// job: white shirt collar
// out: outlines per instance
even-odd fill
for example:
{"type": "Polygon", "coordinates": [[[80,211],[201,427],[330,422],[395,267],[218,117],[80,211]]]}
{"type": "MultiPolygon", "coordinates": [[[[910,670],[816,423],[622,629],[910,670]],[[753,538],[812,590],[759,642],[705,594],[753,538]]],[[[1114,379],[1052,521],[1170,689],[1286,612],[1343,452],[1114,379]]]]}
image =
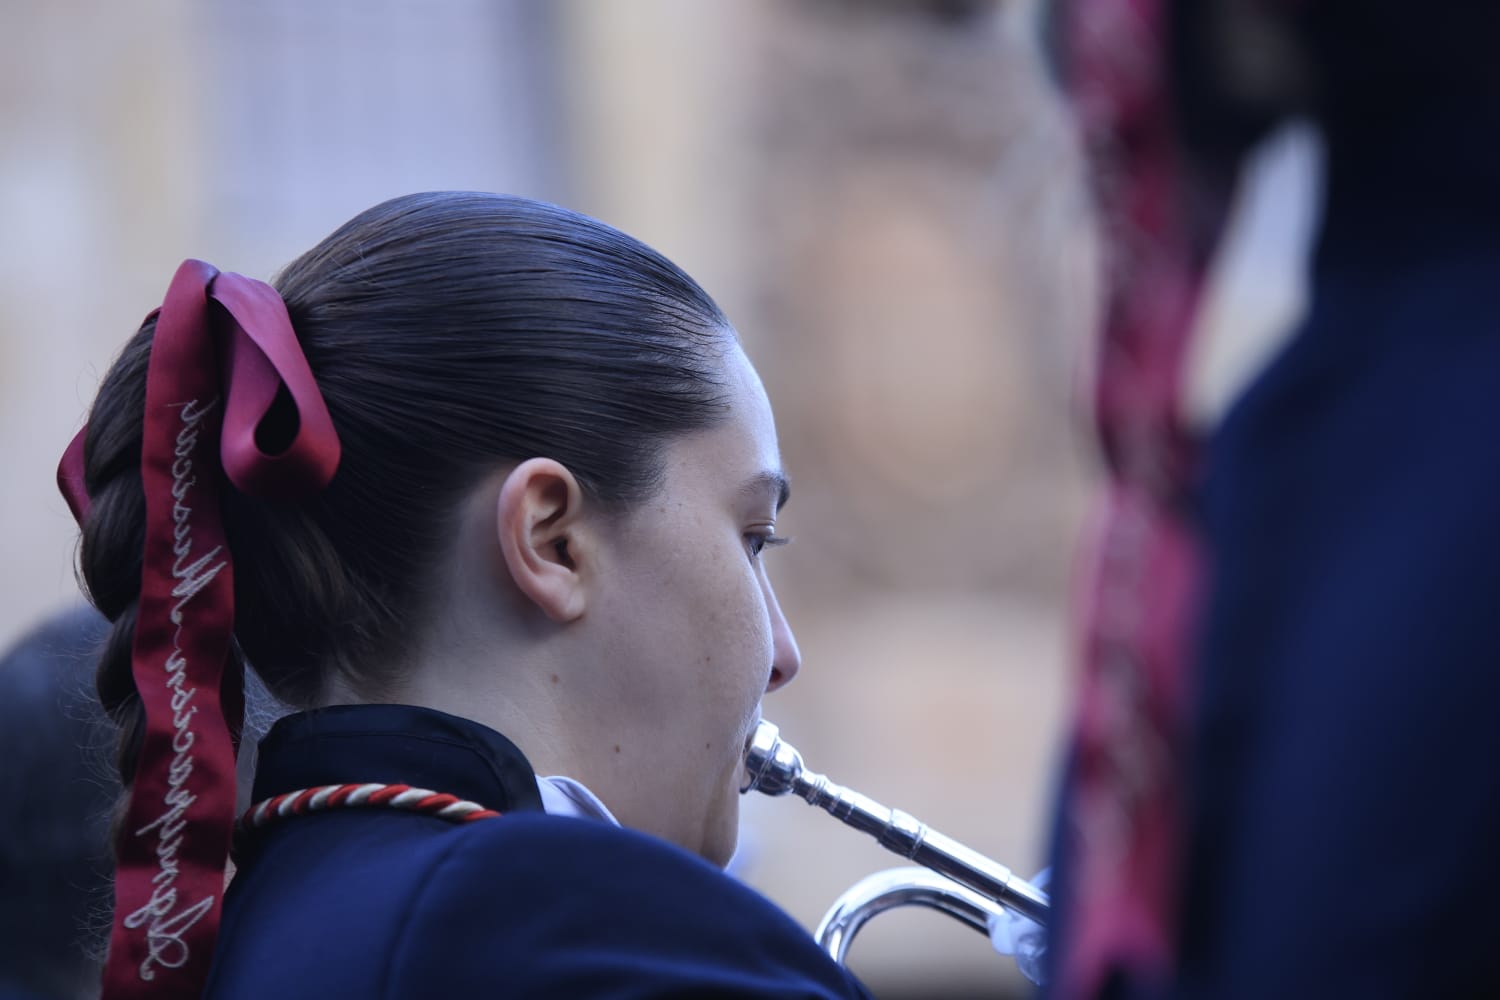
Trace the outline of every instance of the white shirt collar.
{"type": "Polygon", "coordinates": [[[537,783],[544,810],[547,814],[599,819],[617,826],[620,824],[600,799],[581,783],[566,776],[554,775],[537,778],[537,783]]]}

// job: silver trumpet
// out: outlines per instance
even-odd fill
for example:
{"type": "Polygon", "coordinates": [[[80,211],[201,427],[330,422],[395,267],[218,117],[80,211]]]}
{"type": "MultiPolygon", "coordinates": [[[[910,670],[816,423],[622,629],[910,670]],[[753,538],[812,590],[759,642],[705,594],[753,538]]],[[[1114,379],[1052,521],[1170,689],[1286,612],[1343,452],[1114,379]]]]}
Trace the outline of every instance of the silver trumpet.
{"type": "Polygon", "coordinates": [[[1008,868],[929,828],[905,812],[888,808],[805,768],[798,750],[781,740],[777,726],[762,719],[747,745],[742,793],[754,790],[774,796],[792,793],[857,829],[874,836],[882,846],[924,867],[886,870],[864,879],[839,898],[825,916],[815,934],[821,947],[841,964],[855,935],[868,920],[889,908],[918,904],[945,912],[987,935],[990,917],[1002,917],[1007,909],[1046,927],[1050,906],[1047,894],[1013,874],[1008,868]]]}

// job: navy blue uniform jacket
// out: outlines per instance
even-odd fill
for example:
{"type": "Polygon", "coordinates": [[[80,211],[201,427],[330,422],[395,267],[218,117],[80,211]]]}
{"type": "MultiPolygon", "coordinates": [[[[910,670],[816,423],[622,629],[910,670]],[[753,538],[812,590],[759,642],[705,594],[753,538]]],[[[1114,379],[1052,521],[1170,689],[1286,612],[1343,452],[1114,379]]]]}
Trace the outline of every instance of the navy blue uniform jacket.
{"type": "Polygon", "coordinates": [[[293,716],[279,722],[262,744],[254,795],[256,801],[297,788],[351,782],[404,783],[460,796],[506,813],[501,817],[457,826],[441,819],[387,809],[353,809],[289,818],[241,842],[238,871],[228,894],[208,994],[216,998],[495,996],[500,997],[866,997],[863,987],[822,953],[808,933],[769,901],[701,859],[656,838],[598,821],[543,814],[532,769],[515,745],[486,727],[442,713],[401,706],[343,706],[293,716]]]}
{"type": "Polygon", "coordinates": [[[1174,983],[1109,994],[1157,1000],[1390,1000],[1500,997],[1500,413],[1500,64],[1494,57],[1500,6],[1454,0],[1415,6],[1391,0],[1301,3],[1301,39],[1321,80],[1320,122],[1328,151],[1327,201],[1312,271],[1310,313],[1290,344],[1239,400],[1209,444],[1201,510],[1210,582],[1197,641],[1179,966],[1174,983]]]}
{"type": "Polygon", "coordinates": [[[1195,808],[1186,892],[1181,996],[1225,998],[1500,997],[1500,725],[1500,402],[1500,198],[1495,195],[1496,133],[1475,123],[1475,155],[1444,160],[1441,122],[1429,118],[1384,157],[1346,160],[1334,144],[1327,223],[1316,266],[1313,310],[1301,334],[1231,414],[1213,445],[1204,517],[1215,571],[1201,647],[1192,795],[1195,808]]]}
{"type": "Polygon", "coordinates": [[[1494,4],[1403,5],[1383,0],[1324,22],[1328,202],[1314,266],[1311,312],[1295,340],[1239,402],[1212,443],[1203,508],[1213,579],[1201,639],[1182,964],[1176,997],[1251,999],[1500,997],[1500,730],[1495,717],[1500,698],[1500,281],[1500,78],[1492,50],[1500,15],[1494,4]],[[1389,32],[1392,49],[1368,43],[1376,25],[1389,32]]]}

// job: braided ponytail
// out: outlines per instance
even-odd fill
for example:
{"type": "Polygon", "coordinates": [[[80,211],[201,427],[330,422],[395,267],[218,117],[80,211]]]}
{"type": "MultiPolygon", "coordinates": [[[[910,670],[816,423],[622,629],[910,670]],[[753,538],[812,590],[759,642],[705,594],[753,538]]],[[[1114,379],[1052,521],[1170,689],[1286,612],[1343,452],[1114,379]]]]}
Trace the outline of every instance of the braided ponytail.
{"type": "Polygon", "coordinates": [[[101,705],[119,728],[118,767],[125,793],[116,821],[116,909],[105,978],[105,997],[134,997],[161,987],[166,995],[197,995],[206,979],[219,917],[235,802],[235,744],[243,712],[243,660],[234,641],[233,558],[222,525],[220,498],[227,488],[292,499],[325,487],[338,463],[339,445],[278,294],[268,286],[190,259],[177,270],[161,309],[132,338],[101,384],[87,429],[69,447],[59,468],[59,483],[82,527],[80,576],[91,601],[112,623],[96,674],[101,705]],[[261,432],[280,420],[295,428],[268,444],[261,432]]]}
{"type": "Polygon", "coordinates": [[[132,649],[140,594],[145,531],[145,500],[140,467],[147,367],[155,322],[152,317],[134,335],[106,374],[96,397],[86,437],[84,477],[91,505],[82,525],[79,570],[87,598],[112,624],[102,646],[96,672],[96,688],[102,707],[118,728],[116,766],[126,790],[131,784],[144,729],[144,711],[132,672],[132,649]]]}

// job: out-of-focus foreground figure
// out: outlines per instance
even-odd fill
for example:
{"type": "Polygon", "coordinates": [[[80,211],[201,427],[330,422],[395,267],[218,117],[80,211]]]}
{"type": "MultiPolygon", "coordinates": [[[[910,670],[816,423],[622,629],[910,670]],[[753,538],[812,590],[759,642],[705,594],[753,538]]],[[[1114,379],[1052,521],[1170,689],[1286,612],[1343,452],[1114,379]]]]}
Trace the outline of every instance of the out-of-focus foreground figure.
{"type": "MultiPolygon", "coordinates": [[[[95,671],[109,623],[92,608],[79,606],[48,617],[17,640],[0,660],[0,796],[15,806],[12,819],[0,827],[0,1000],[68,1000],[97,997],[108,934],[114,863],[108,837],[112,813],[121,789],[111,761],[118,732],[101,708],[95,686],[95,671]]],[[[252,674],[246,684],[245,751],[238,762],[241,806],[248,804],[249,779],[256,759],[252,748],[282,711],[252,674]]]]}
{"type": "Polygon", "coordinates": [[[1053,994],[1068,997],[1463,997],[1500,995],[1494,900],[1500,887],[1500,733],[1490,717],[1499,698],[1500,458],[1492,434],[1500,415],[1500,351],[1492,299],[1500,268],[1500,73],[1491,50],[1500,20],[1494,5],[1337,0],[1074,0],[1058,18],[1073,90],[1111,183],[1102,193],[1117,257],[1095,403],[1112,484],[1086,607],[1085,671],[1058,836],[1053,994]],[[1252,145],[1294,114],[1313,118],[1326,145],[1326,204],[1310,266],[1308,310],[1293,335],[1209,434],[1184,420],[1182,374],[1236,173],[1252,145]]]}
{"type": "Polygon", "coordinates": [[[99,959],[104,951],[110,863],[108,841],[109,809],[119,791],[107,764],[112,731],[93,694],[93,668],[108,623],[91,609],[81,608],[52,617],[19,640],[0,660],[0,792],[10,812],[0,831],[0,998],[59,999],[98,995],[99,959]]]}

